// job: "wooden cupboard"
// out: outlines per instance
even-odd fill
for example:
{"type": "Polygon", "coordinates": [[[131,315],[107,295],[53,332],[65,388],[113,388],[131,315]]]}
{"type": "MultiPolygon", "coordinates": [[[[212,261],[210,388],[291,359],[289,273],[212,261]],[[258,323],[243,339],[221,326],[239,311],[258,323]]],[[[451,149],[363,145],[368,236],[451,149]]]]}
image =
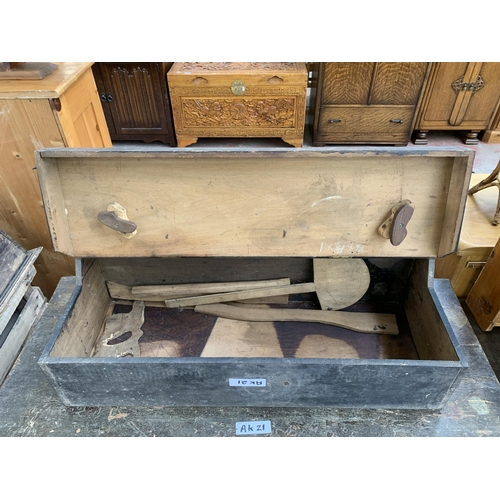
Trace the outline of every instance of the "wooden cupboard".
{"type": "Polygon", "coordinates": [[[46,297],[50,298],[61,276],[74,275],[74,260],[60,253],[53,251],[35,167],[35,151],[42,148],[61,147],[79,147],[96,148],[111,147],[111,141],[89,62],[67,62],[58,64],[58,69],[42,80],[0,80],[0,229],[27,250],[38,247],[43,247],[35,265],[37,272],[32,284],[41,288],[46,297]]]}
{"type": "Polygon", "coordinates": [[[139,140],[147,142],[158,141],[175,146],[175,136],[172,123],[172,117],[166,79],[166,73],[173,63],[159,62],[97,62],[92,67],[110,134],[112,140],[139,140]]]}
{"type": "Polygon", "coordinates": [[[406,145],[410,139],[416,108],[429,67],[429,63],[412,62],[408,63],[378,62],[350,63],[326,62],[319,65],[317,94],[315,107],[313,131],[313,145],[336,144],[395,144],[406,145]]]}
{"type": "Polygon", "coordinates": [[[441,62],[433,63],[417,118],[414,139],[415,144],[427,144],[427,133],[431,130],[453,130],[462,131],[462,138],[465,144],[477,144],[479,132],[489,129],[493,123],[495,115],[500,105],[500,63],[488,62],[441,62]]]}

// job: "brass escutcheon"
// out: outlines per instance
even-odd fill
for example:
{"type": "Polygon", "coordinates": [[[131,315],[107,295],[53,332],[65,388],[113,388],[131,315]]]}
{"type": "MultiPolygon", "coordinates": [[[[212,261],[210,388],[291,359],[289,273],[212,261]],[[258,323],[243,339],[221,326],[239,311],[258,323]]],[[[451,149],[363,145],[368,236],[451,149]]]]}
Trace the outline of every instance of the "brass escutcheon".
{"type": "Polygon", "coordinates": [[[231,90],[233,94],[238,95],[242,95],[244,94],[246,90],[246,86],[244,82],[240,80],[236,80],[231,83],[231,90]]]}

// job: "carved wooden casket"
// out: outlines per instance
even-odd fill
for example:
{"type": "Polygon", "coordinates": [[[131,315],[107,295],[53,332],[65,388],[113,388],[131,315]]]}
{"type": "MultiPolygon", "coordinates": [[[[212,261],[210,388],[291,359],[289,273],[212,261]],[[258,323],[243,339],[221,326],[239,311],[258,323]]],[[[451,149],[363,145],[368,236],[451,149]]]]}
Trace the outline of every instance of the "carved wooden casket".
{"type": "Polygon", "coordinates": [[[37,168],[54,249],[77,258],[77,276],[62,278],[59,287],[71,287],[71,296],[38,362],[67,406],[131,405],[152,406],[307,406],[397,408],[440,408],[468,367],[455,333],[457,325],[449,308],[461,308],[447,280],[434,280],[434,259],[456,249],[473,159],[473,151],[387,149],[279,148],[242,151],[191,149],[152,151],[53,149],[38,152],[37,168]]]}
{"type": "Polygon", "coordinates": [[[277,137],[296,147],[302,146],[304,131],[306,107],[307,71],[304,63],[280,62],[265,63],[205,62],[181,62],[173,64],[167,75],[176,135],[179,148],[195,143],[199,137],[277,137]]]}

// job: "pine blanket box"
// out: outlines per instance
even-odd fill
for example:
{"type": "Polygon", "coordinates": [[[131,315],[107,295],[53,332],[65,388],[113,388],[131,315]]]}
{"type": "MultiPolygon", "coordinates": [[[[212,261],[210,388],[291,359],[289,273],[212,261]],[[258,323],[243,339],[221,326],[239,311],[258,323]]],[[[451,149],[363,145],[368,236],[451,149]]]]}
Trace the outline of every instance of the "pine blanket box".
{"type": "Polygon", "coordinates": [[[287,62],[249,62],[245,63],[229,62],[179,62],[173,64],[167,75],[177,143],[180,148],[194,143],[201,137],[277,137],[294,147],[300,147],[303,143],[306,109],[306,98],[308,75],[305,63],[287,62]]]}
{"type": "Polygon", "coordinates": [[[457,301],[450,286],[446,297],[434,287],[434,259],[453,252],[457,245],[474,153],[468,150],[441,149],[323,148],[293,149],[272,148],[247,151],[182,149],[157,151],[52,149],[38,151],[37,168],[54,249],[76,258],[78,280],[73,293],[38,362],[66,406],[197,406],[441,408],[469,366],[454,335],[457,327],[447,314],[450,301],[457,301]],[[263,287],[247,289],[246,284],[270,280],[288,280],[290,285],[274,286],[272,298],[259,299],[263,287]],[[321,269],[332,265],[336,270],[356,268],[356,273],[320,283],[321,269]],[[367,331],[343,322],[376,317],[367,331]],[[185,289],[207,283],[216,288],[205,295],[185,289]],[[222,297],[222,304],[188,305],[207,298],[222,297]],[[226,284],[239,283],[241,292],[216,292],[226,284]],[[326,293],[334,304],[324,308],[316,300],[326,293]],[[173,298],[169,293],[181,286],[184,298],[173,298]],[[354,290],[353,304],[342,300],[354,290]],[[215,306],[221,313],[203,312],[215,306]]]}

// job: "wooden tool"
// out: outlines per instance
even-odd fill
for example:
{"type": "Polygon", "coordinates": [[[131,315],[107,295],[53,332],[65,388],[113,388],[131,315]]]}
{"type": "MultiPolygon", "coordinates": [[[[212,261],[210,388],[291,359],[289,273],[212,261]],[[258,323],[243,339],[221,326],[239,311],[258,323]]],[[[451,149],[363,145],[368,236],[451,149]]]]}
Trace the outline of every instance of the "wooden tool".
{"type": "Polygon", "coordinates": [[[367,291],[370,281],[369,271],[363,259],[349,258],[351,259],[314,259],[314,282],[279,286],[256,289],[196,296],[177,299],[165,299],[166,306],[172,308],[218,303],[265,297],[269,297],[287,294],[316,292],[322,309],[327,310],[340,310],[358,301],[367,291]]]}
{"type": "Polygon", "coordinates": [[[266,322],[285,321],[316,322],[340,327],[363,333],[373,333],[395,335],[399,334],[396,318],[393,314],[385,314],[366,312],[325,311],[319,310],[273,308],[268,309],[243,307],[225,304],[210,304],[195,306],[195,312],[203,313],[225,318],[246,321],[261,321],[266,322]]]}

